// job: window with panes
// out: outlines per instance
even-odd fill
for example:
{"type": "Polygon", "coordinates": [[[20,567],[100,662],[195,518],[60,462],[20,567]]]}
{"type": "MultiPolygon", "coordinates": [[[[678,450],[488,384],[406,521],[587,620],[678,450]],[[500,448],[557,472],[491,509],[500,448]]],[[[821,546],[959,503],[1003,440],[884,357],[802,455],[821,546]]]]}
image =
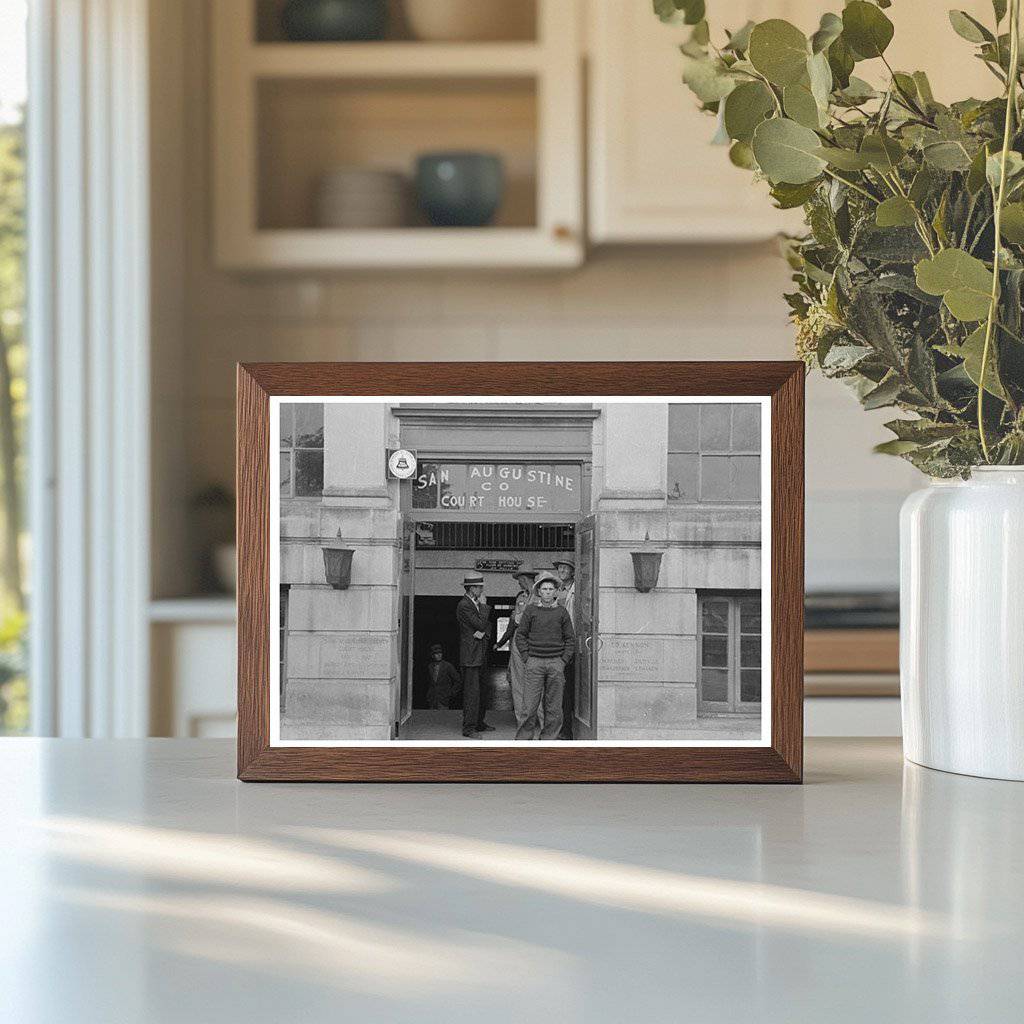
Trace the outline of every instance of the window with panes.
{"type": "Polygon", "coordinates": [[[733,593],[708,591],[699,595],[699,694],[700,710],[707,712],[758,711],[761,703],[761,591],[733,593]]]}
{"type": "Polygon", "coordinates": [[[668,499],[679,502],[756,502],[760,500],[760,467],[761,405],[749,403],[672,403],[669,407],[668,432],[668,468],[667,481],[668,499]]]}
{"type": "Polygon", "coordinates": [[[322,497],[324,476],[324,407],[322,403],[283,403],[280,407],[280,497],[322,497]]]}

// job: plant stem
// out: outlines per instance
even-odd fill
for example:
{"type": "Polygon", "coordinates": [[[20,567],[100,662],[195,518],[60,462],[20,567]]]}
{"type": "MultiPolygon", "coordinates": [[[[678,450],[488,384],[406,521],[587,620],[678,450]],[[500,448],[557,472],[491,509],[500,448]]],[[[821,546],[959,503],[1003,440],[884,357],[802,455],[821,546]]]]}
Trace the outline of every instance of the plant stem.
{"type": "Polygon", "coordinates": [[[860,193],[877,205],[879,201],[878,198],[859,185],[835,174],[826,167],[823,169],[823,173],[860,193]]]}
{"type": "Polygon", "coordinates": [[[1010,71],[1007,84],[1006,107],[998,189],[995,199],[994,214],[994,244],[992,284],[989,311],[986,323],[978,386],[978,422],[980,439],[985,462],[992,463],[984,422],[984,388],[994,326],[997,319],[1001,246],[1001,215],[1005,197],[1007,162],[1016,108],[1016,90],[1018,82],[1020,0],[1011,0],[1009,13],[1010,55],[1010,71]]]}

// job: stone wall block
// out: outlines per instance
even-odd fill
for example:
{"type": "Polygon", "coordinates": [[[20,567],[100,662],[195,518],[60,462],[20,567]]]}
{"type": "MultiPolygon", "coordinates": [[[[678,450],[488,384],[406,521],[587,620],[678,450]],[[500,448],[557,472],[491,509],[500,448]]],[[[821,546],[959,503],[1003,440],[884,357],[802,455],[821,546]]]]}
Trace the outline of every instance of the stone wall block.
{"type": "Polygon", "coordinates": [[[649,535],[651,541],[663,542],[668,536],[668,518],[664,512],[624,512],[598,513],[598,534],[600,542],[617,541],[644,542],[645,535],[649,535]]]}
{"type": "Polygon", "coordinates": [[[599,647],[598,666],[599,685],[603,687],[609,682],[696,682],[696,639],[692,636],[641,636],[608,634],[602,630],[599,647]]]}
{"type": "Polygon", "coordinates": [[[389,679],[395,674],[393,633],[295,633],[289,632],[287,639],[286,668],[289,685],[299,679],[355,680],[360,679],[389,679]]]}
{"type": "Polygon", "coordinates": [[[680,586],[697,589],[733,589],[738,590],[761,589],[761,567],[760,548],[745,547],[729,548],[684,548],[685,557],[682,561],[682,574],[680,586]]]}
{"type": "MultiPolygon", "coordinates": [[[[614,717],[599,718],[601,728],[632,728],[638,730],[670,730],[674,727],[692,726],[697,720],[696,684],[647,685],[632,683],[615,686],[614,717]]],[[[649,738],[641,732],[633,735],[635,739],[649,738]]]]}
{"type": "Polygon", "coordinates": [[[377,727],[389,725],[388,712],[390,695],[390,682],[358,679],[339,681],[335,679],[293,679],[287,685],[286,720],[292,724],[306,723],[318,726],[320,738],[329,738],[338,727],[377,727]]]}
{"type": "Polygon", "coordinates": [[[288,614],[289,629],[295,631],[392,631],[397,627],[393,614],[394,588],[380,586],[336,591],[327,587],[293,587],[290,592],[288,614]]]}
{"type": "Polygon", "coordinates": [[[634,590],[616,590],[602,589],[600,593],[599,618],[599,628],[602,632],[646,634],[680,634],[693,636],[696,632],[696,592],[661,592],[657,590],[642,595],[634,590]]]}

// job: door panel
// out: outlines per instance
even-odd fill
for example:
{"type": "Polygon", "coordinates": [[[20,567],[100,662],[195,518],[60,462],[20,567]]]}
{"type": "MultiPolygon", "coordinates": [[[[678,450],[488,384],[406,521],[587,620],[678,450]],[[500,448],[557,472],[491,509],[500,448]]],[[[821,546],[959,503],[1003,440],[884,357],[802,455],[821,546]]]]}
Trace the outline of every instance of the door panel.
{"type": "Polygon", "coordinates": [[[416,537],[415,524],[407,518],[403,524],[402,562],[400,578],[399,671],[399,691],[397,704],[398,726],[403,725],[412,713],[413,681],[414,632],[416,537]]]}
{"type": "Polygon", "coordinates": [[[576,639],[574,723],[574,736],[578,739],[596,739],[596,676],[598,633],[597,613],[598,607],[598,548],[595,516],[589,516],[579,522],[576,532],[576,602],[575,617],[576,639]]]}

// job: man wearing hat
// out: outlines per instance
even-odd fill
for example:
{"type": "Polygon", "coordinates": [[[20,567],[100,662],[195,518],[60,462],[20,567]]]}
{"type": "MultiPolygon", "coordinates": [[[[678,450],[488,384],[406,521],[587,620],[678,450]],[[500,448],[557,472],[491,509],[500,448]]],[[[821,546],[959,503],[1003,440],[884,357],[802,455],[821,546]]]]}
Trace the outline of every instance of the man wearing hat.
{"type": "Polygon", "coordinates": [[[481,675],[486,659],[491,610],[483,598],[483,576],[479,574],[467,574],[463,582],[465,593],[457,606],[456,613],[460,631],[460,665],[463,688],[463,736],[476,739],[481,732],[494,730],[484,719],[485,710],[481,698],[481,675]]]}
{"type": "MultiPolygon", "coordinates": [[[[512,574],[520,589],[506,631],[493,647],[496,652],[507,642],[512,641],[527,606],[532,603],[536,604],[538,599],[531,594],[534,580],[537,575],[536,570],[522,567],[512,574]]],[[[518,726],[522,726],[526,720],[525,703],[526,665],[524,657],[514,641],[509,648],[508,678],[512,697],[513,707],[518,726]]]]}
{"type": "Polygon", "coordinates": [[[434,643],[429,647],[430,659],[427,666],[428,683],[427,698],[427,708],[439,710],[451,708],[454,699],[461,689],[461,680],[457,671],[451,663],[444,659],[444,652],[441,643],[434,643]]]}
{"type": "MultiPolygon", "coordinates": [[[[553,560],[553,566],[558,575],[559,581],[558,604],[566,608],[575,632],[575,562],[571,556],[559,556],[553,560]]],[[[562,726],[559,738],[565,740],[573,740],[573,729],[575,694],[575,656],[566,663],[564,671],[565,681],[563,692],[563,707],[562,726]]]]}

